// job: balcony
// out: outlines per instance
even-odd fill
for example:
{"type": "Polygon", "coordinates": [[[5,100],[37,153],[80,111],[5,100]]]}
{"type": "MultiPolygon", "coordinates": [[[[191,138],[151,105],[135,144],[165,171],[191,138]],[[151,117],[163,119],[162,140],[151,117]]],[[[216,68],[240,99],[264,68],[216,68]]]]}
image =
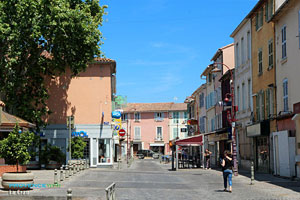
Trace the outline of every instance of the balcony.
{"type": "Polygon", "coordinates": [[[155,142],[159,142],[163,141],[163,138],[161,137],[155,137],[154,140],[155,142]]]}
{"type": "Polygon", "coordinates": [[[141,136],[134,136],[134,140],[136,141],[140,141],[141,140],[141,136]]]}

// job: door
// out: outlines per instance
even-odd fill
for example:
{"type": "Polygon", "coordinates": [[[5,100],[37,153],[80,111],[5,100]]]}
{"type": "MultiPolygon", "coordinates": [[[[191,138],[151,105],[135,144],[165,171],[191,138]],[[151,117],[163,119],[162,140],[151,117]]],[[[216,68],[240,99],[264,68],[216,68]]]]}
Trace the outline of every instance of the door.
{"type": "Polygon", "coordinates": [[[279,153],[278,139],[278,135],[275,135],[274,138],[274,153],[275,163],[274,161],[275,167],[275,174],[278,175],[280,174],[280,168],[279,153]]]}
{"type": "Polygon", "coordinates": [[[138,150],[139,150],[138,146],[140,145],[136,144],[133,144],[133,154],[136,155],[138,150]]]}

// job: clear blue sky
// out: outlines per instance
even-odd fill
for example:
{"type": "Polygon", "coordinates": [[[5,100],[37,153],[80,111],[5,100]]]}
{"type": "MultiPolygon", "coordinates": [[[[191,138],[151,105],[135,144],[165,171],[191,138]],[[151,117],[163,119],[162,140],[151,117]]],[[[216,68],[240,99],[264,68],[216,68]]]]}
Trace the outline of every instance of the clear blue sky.
{"type": "Polygon", "coordinates": [[[233,31],[255,5],[257,0],[150,0],[103,0],[99,3],[108,5],[106,21],[101,28],[104,38],[105,36],[104,44],[101,48],[107,58],[115,59],[117,63],[117,94],[127,96],[129,102],[135,102],[139,103],[148,102],[173,102],[175,97],[177,103],[183,102],[185,98],[193,93],[204,81],[200,79],[200,75],[208,64],[218,48],[234,42],[230,35],[233,31]]]}

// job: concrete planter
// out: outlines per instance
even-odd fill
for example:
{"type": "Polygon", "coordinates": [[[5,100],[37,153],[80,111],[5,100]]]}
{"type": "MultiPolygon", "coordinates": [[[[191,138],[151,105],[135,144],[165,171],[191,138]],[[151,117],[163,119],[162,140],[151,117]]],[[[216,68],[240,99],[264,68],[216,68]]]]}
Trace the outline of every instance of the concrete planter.
{"type": "Polygon", "coordinates": [[[53,169],[51,170],[55,169],[59,169],[61,166],[61,164],[55,161],[49,161],[48,165],[47,163],[46,165],[46,169],[53,169]]]}
{"type": "Polygon", "coordinates": [[[34,177],[33,173],[21,172],[7,172],[2,175],[2,186],[7,190],[26,190],[30,189],[30,187],[29,185],[34,183],[34,177]],[[11,184],[14,184],[13,187],[11,184]],[[11,187],[9,186],[11,185],[11,187]]]}

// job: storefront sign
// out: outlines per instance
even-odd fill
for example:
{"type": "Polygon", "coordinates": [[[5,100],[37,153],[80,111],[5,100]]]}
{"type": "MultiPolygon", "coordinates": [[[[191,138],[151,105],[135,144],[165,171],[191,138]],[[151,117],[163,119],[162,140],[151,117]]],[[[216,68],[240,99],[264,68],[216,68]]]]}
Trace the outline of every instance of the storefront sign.
{"type": "Polygon", "coordinates": [[[253,137],[260,136],[261,134],[261,124],[259,123],[257,124],[255,124],[247,127],[247,137],[253,137]]]}
{"type": "Polygon", "coordinates": [[[79,131],[81,132],[72,132],[72,136],[77,137],[88,137],[88,136],[87,132],[83,131],[79,131]]]}
{"type": "Polygon", "coordinates": [[[227,140],[229,139],[229,133],[225,133],[221,134],[214,134],[208,135],[208,141],[210,142],[214,142],[218,141],[227,140]]]}
{"type": "Polygon", "coordinates": [[[112,114],[112,118],[118,119],[121,118],[121,112],[119,111],[113,111],[112,114]]]}

